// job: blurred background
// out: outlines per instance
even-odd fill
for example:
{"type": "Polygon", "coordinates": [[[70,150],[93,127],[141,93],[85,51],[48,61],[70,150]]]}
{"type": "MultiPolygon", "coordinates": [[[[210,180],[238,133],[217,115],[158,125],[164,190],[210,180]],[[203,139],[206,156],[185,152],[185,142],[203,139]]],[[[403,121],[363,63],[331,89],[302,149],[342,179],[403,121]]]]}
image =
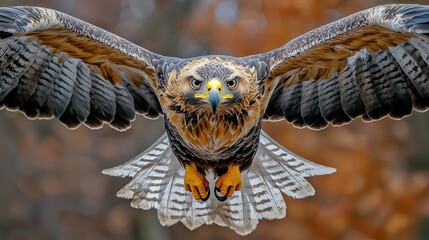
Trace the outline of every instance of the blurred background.
{"type": "MultiPolygon", "coordinates": [[[[73,131],[68,130],[57,121],[29,121],[20,113],[0,111],[0,239],[96,239],[244,239],[228,228],[207,225],[191,232],[180,223],[168,228],[159,224],[155,210],[146,211],[130,208],[128,200],[116,198],[115,193],[131,179],[110,178],[101,174],[101,170],[117,165],[135,156],[155,141],[164,132],[162,120],[150,121],[138,115],[131,130],[120,133],[106,126],[100,130],[89,130],[85,126],[73,131]]],[[[284,196],[288,207],[286,219],[271,221],[263,220],[248,239],[429,239],[429,149],[426,145],[429,141],[429,114],[416,114],[402,121],[386,119],[373,123],[367,123],[357,120],[344,127],[315,131],[294,128],[285,122],[264,124],[264,130],[280,143],[305,158],[338,169],[335,174],[309,179],[316,189],[317,195],[300,201],[284,196]]],[[[10,1],[0,0],[0,6],[21,5],[34,5],[54,8],[104,28],[152,51],[166,55],[188,57],[206,54],[225,54],[239,56],[259,53],[279,47],[291,39],[313,28],[375,5],[387,3],[411,3],[411,1],[291,0],[272,1],[251,0],[80,0],[10,1]]],[[[412,0],[413,3],[429,3],[425,1],[412,0]]]]}

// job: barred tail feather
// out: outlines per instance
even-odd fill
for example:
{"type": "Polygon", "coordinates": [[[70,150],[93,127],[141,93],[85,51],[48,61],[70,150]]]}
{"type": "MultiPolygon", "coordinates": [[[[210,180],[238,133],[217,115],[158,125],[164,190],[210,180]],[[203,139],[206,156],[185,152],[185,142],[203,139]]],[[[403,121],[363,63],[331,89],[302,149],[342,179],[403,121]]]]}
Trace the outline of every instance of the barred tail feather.
{"type": "MultiPolygon", "coordinates": [[[[191,194],[184,190],[183,183],[185,171],[174,155],[169,145],[166,133],[154,144],[140,155],[125,163],[114,168],[103,170],[104,174],[121,177],[132,177],[133,179],[117,193],[118,197],[132,199],[131,205],[136,208],[147,209],[154,208],[158,210],[158,217],[162,225],[168,226],[181,222],[190,229],[195,229],[204,224],[217,224],[221,226],[226,226],[234,230],[239,234],[244,235],[251,233],[256,227],[260,219],[275,219],[284,218],[286,213],[286,205],[282,196],[282,192],[294,198],[302,198],[313,195],[315,191],[305,177],[334,173],[335,169],[316,164],[300,157],[285,149],[262,132],[258,151],[249,170],[242,173],[242,189],[234,193],[232,198],[224,202],[219,202],[213,195],[205,202],[194,200],[191,194]]],[[[207,177],[210,183],[210,188],[214,190],[215,176],[208,172],[207,177]]]]}

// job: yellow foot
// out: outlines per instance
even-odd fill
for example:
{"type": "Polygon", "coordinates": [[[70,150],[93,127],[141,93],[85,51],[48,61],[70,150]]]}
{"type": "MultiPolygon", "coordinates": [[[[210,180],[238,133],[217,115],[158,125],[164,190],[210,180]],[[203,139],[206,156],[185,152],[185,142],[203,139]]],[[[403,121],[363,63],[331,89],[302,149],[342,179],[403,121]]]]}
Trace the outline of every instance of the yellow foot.
{"type": "Polygon", "coordinates": [[[218,200],[224,202],[227,198],[231,198],[235,190],[236,191],[237,191],[241,189],[241,174],[238,165],[230,165],[226,173],[222,174],[216,182],[215,187],[216,187],[215,191],[215,195],[218,200]],[[220,196],[216,193],[220,191],[220,196]]]}
{"type": "Polygon", "coordinates": [[[209,183],[205,177],[205,175],[199,171],[198,171],[197,167],[195,163],[185,164],[185,169],[184,184],[185,190],[191,192],[195,200],[199,200],[206,201],[209,197],[210,194],[209,183]]]}

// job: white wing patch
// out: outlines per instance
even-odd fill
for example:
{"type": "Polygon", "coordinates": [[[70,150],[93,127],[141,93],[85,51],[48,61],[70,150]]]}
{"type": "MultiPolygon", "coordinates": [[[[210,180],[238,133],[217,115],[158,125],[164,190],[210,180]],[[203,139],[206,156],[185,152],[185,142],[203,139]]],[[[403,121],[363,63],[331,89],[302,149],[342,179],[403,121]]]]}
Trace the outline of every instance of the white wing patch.
{"type": "MultiPolygon", "coordinates": [[[[194,200],[191,194],[184,190],[183,182],[185,171],[171,150],[166,133],[158,141],[145,151],[128,162],[113,168],[104,170],[103,173],[111,176],[126,177],[133,177],[131,181],[117,193],[118,197],[132,199],[131,205],[136,208],[147,209],[154,208],[158,210],[158,217],[162,225],[169,226],[181,221],[188,229],[195,229],[204,224],[216,224],[229,227],[239,234],[244,235],[251,233],[256,227],[260,219],[275,219],[284,218],[286,213],[286,205],[283,199],[282,192],[294,198],[302,198],[313,195],[315,191],[305,177],[335,173],[335,169],[320,165],[301,158],[287,150],[266,135],[262,131],[258,151],[249,170],[242,173],[242,189],[234,194],[232,198],[224,202],[219,202],[212,194],[206,202],[194,200]]],[[[213,192],[215,180],[213,173],[208,173],[206,177],[210,183],[210,188],[213,192]]]]}

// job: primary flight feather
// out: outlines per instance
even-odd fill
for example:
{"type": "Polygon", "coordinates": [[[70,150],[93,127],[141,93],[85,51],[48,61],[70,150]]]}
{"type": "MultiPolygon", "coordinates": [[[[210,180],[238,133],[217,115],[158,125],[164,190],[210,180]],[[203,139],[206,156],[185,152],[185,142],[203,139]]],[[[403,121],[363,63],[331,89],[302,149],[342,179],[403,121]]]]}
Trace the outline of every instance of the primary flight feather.
{"type": "Polygon", "coordinates": [[[75,128],[83,123],[91,128],[99,128],[105,123],[121,131],[129,128],[137,113],[152,119],[163,116],[166,132],[154,145],[130,161],[102,172],[109,175],[134,178],[118,192],[118,196],[132,199],[132,206],[144,209],[157,208],[160,222],[166,226],[181,222],[191,229],[213,223],[229,227],[242,235],[250,233],[262,218],[284,218],[286,209],[282,192],[297,199],[313,195],[314,190],[304,177],[333,173],[335,169],[316,164],[289,152],[261,131],[261,121],[286,120],[295,126],[319,129],[332,125],[341,125],[359,117],[369,121],[388,116],[397,119],[410,115],[412,110],[425,111],[429,106],[429,5],[382,5],[352,15],[309,32],[270,52],[238,58],[218,55],[182,59],[153,53],[111,33],[63,13],[48,9],[33,7],[0,7],[0,106],[12,110],[19,110],[32,119],[58,118],[68,128],[75,128]]]}

